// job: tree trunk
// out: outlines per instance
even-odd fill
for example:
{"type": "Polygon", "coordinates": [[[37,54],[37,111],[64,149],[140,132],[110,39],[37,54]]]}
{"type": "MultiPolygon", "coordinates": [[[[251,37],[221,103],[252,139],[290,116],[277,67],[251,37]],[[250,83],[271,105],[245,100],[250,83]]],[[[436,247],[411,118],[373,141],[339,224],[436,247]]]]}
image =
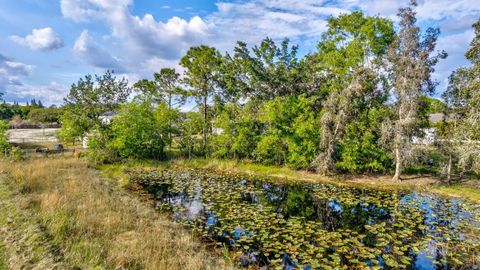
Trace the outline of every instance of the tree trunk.
{"type": "Polygon", "coordinates": [[[203,148],[205,152],[205,156],[206,155],[207,141],[207,96],[206,91],[204,91],[203,102],[203,121],[204,119],[203,128],[203,148]]]}
{"type": "Polygon", "coordinates": [[[399,144],[397,143],[395,147],[396,162],[395,163],[395,174],[392,179],[394,181],[400,181],[401,169],[401,153],[399,144]]]}
{"type": "MultiPolygon", "coordinates": [[[[168,125],[169,131],[168,129],[169,145],[169,149],[171,152],[172,148],[172,125],[170,115],[168,118],[168,125]]],[[[168,107],[169,111],[169,115],[172,109],[172,95],[169,95],[168,107]]]]}
{"type": "Polygon", "coordinates": [[[449,158],[449,159],[447,167],[447,180],[450,185],[451,182],[451,174],[452,160],[452,156],[450,153],[449,158]]]}

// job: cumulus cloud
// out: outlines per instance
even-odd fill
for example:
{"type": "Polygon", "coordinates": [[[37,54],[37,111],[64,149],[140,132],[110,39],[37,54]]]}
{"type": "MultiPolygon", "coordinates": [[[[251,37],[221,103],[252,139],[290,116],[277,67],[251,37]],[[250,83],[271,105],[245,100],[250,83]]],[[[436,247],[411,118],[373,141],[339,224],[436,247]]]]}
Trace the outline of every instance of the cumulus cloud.
{"type": "Polygon", "coordinates": [[[8,100],[25,101],[29,100],[32,98],[41,99],[46,104],[57,104],[61,103],[63,98],[68,90],[68,87],[55,82],[45,85],[35,86],[24,83],[34,68],[34,66],[15,61],[1,54],[0,55],[0,92],[4,93],[4,99],[8,100]]]}
{"type": "Polygon", "coordinates": [[[175,16],[164,22],[156,20],[151,14],[146,14],[141,17],[131,14],[129,7],[133,2],[129,0],[61,0],[61,8],[63,16],[78,22],[80,21],[97,20],[106,23],[112,30],[111,36],[119,41],[123,50],[128,51],[128,57],[123,57],[120,61],[110,56],[106,50],[102,49],[89,38],[88,33],[82,33],[75,46],[75,52],[83,57],[90,64],[96,67],[114,66],[118,69],[120,62],[131,70],[136,69],[148,59],[156,57],[169,60],[176,60],[192,46],[203,44],[208,44],[211,36],[211,30],[206,22],[199,17],[193,17],[188,21],[175,16]]]}
{"type": "Polygon", "coordinates": [[[152,15],[147,14],[142,18],[127,13],[120,16],[113,16],[110,20],[111,26],[113,30],[113,35],[124,40],[128,47],[148,56],[158,56],[167,59],[177,59],[190,47],[204,43],[208,43],[208,38],[210,34],[209,26],[198,16],[192,18],[188,21],[177,17],[174,17],[165,22],[156,21],[152,15]]]}
{"type": "Polygon", "coordinates": [[[60,5],[63,16],[71,19],[76,22],[87,22],[93,19],[99,20],[102,19],[106,19],[109,15],[107,11],[116,9],[120,9],[129,5],[132,4],[132,0],[60,0],[60,5]]]}
{"type": "Polygon", "coordinates": [[[0,91],[6,90],[13,86],[18,86],[23,84],[22,79],[29,75],[34,68],[34,66],[15,61],[1,54],[0,55],[0,91]]]}
{"type": "Polygon", "coordinates": [[[226,2],[217,3],[218,11],[206,17],[207,21],[214,25],[218,33],[223,33],[223,46],[227,48],[233,44],[236,40],[242,40],[251,43],[256,43],[267,36],[275,39],[279,39],[287,37],[291,39],[295,42],[298,39],[318,39],[321,34],[326,28],[326,21],[329,16],[336,16],[350,11],[318,1],[308,0],[279,1],[278,0],[254,0],[250,1],[226,2]]]}
{"type": "Polygon", "coordinates": [[[24,37],[14,35],[9,37],[13,41],[20,45],[28,47],[33,50],[46,51],[58,49],[64,45],[63,41],[57,33],[50,27],[40,28],[39,29],[35,28],[32,31],[32,33],[24,37]]]}
{"type": "Polygon", "coordinates": [[[87,63],[97,68],[104,69],[109,69],[121,73],[125,72],[125,69],[119,60],[110,55],[108,51],[94,41],[87,30],[84,30],[77,39],[74,45],[73,49],[74,53],[87,63]]]}
{"type": "MultiPolygon", "coordinates": [[[[163,65],[173,65],[186,51],[189,47],[202,44],[214,46],[222,51],[231,50],[237,40],[242,40],[254,45],[267,36],[277,40],[287,37],[295,43],[313,48],[326,28],[327,18],[360,9],[368,15],[380,15],[395,20],[399,8],[408,5],[409,0],[293,0],[289,1],[277,0],[220,0],[216,3],[217,10],[201,18],[197,16],[187,19],[173,17],[168,20],[160,21],[150,14],[135,15],[130,11],[135,0],[60,0],[63,16],[77,22],[97,21],[105,23],[111,30],[110,37],[120,44],[120,50],[129,51],[119,60],[113,57],[85,34],[81,36],[77,42],[75,51],[90,64],[97,67],[117,66],[121,63],[137,74],[150,71],[163,65]]],[[[451,56],[439,64],[435,76],[443,80],[453,68],[463,63],[463,51],[466,47],[458,48],[450,43],[468,44],[470,36],[466,34],[472,22],[477,19],[480,9],[475,0],[460,0],[453,2],[446,0],[419,0],[416,9],[420,25],[440,26],[445,33],[439,41],[438,49],[445,49],[451,56]]]]}
{"type": "Polygon", "coordinates": [[[69,88],[65,85],[55,82],[51,82],[46,85],[21,85],[13,87],[7,90],[4,97],[5,99],[18,101],[23,102],[30,100],[33,98],[43,101],[41,102],[46,105],[59,104],[63,103],[63,98],[68,92],[69,88]]]}
{"type": "Polygon", "coordinates": [[[448,85],[448,79],[452,71],[456,69],[461,67],[468,66],[469,64],[468,60],[463,56],[469,47],[470,41],[474,38],[475,34],[473,30],[468,30],[468,31],[456,34],[449,35],[440,37],[438,40],[437,45],[438,50],[445,50],[449,54],[447,59],[440,61],[436,67],[436,71],[433,76],[440,84],[438,88],[439,92],[445,90],[448,85]]]}

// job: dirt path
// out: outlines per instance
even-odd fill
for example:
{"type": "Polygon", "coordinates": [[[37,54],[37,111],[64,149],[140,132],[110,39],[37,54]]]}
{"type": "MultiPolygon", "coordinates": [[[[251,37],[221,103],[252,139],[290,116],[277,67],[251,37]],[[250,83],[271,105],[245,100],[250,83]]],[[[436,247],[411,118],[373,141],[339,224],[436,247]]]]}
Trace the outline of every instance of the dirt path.
{"type": "Polygon", "coordinates": [[[11,189],[13,188],[7,181],[7,177],[3,172],[0,176],[0,209],[8,209],[8,211],[0,211],[0,238],[3,242],[3,247],[5,263],[5,268],[10,269],[69,269],[63,262],[63,257],[59,247],[55,246],[51,241],[51,237],[46,232],[40,223],[38,214],[28,209],[28,205],[32,202],[25,198],[19,200],[20,196],[16,196],[18,191],[11,189]]]}

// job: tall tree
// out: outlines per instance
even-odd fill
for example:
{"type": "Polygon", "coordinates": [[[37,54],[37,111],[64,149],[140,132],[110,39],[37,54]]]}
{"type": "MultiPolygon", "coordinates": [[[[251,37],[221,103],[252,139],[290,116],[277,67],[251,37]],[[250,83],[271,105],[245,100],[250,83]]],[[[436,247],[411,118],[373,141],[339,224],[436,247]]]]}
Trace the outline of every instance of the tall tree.
{"type": "Polygon", "coordinates": [[[233,59],[237,65],[237,69],[230,70],[241,70],[236,73],[237,84],[232,84],[236,87],[242,89],[244,95],[264,100],[270,100],[276,97],[300,93],[299,85],[300,87],[298,72],[299,62],[297,58],[297,54],[298,46],[289,46],[289,39],[284,39],[279,46],[271,38],[266,38],[259,45],[252,48],[252,52],[247,48],[247,44],[243,42],[238,42],[234,50],[235,51],[233,59]]]}
{"type": "Polygon", "coordinates": [[[128,97],[131,93],[131,89],[128,85],[128,81],[124,78],[117,80],[112,71],[107,71],[104,75],[100,76],[95,75],[95,80],[91,75],[87,75],[76,83],[72,85],[69,94],[64,99],[66,106],[75,106],[79,107],[92,119],[96,120],[101,113],[118,109],[119,105],[126,102],[128,97]]]}
{"type": "Polygon", "coordinates": [[[180,65],[185,68],[185,82],[190,88],[190,95],[196,97],[197,103],[203,112],[203,123],[202,138],[204,151],[207,150],[208,141],[207,140],[210,123],[208,112],[208,103],[210,97],[214,96],[218,87],[219,76],[220,76],[219,72],[222,60],[222,56],[215,48],[206,46],[201,46],[197,47],[192,47],[180,61],[180,65]]]}
{"type": "Polygon", "coordinates": [[[175,69],[167,68],[162,68],[159,73],[154,73],[154,80],[152,81],[144,79],[135,83],[134,86],[140,93],[141,98],[154,100],[160,107],[162,107],[161,103],[167,104],[166,114],[172,117],[163,117],[168,120],[168,136],[170,149],[172,148],[173,126],[173,119],[178,114],[177,108],[186,102],[187,93],[185,91],[181,86],[180,74],[177,73],[175,69]]]}
{"type": "MultiPolygon", "coordinates": [[[[125,103],[132,90],[128,85],[128,81],[124,78],[118,79],[114,76],[113,72],[107,71],[104,75],[100,76],[95,75],[95,80],[91,75],[87,75],[76,83],[72,85],[69,94],[64,98],[65,104],[64,109],[64,114],[68,115],[66,123],[82,123],[81,130],[82,135],[94,127],[100,125],[100,121],[99,116],[105,112],[117,110],[121,104],[125,103]]],[[[69,127],[62,123],[62,129],[66,129],[65,130],[65,134],[72,134],[79,135],[78,131],[74,133],[66,131],[68,129],[78,129],[78,127],[69,127]]],[[[62,120],[66,117],[60,117],[62,120]]]]}
{"type": "Polygon", "coordinates": [[[446,146],[450,148],[449,155],[456,152],[458,156],[460,169],[464,172],[471,170],[480,174],[480,83],[479,79],[480,75],[480,20],[473,25],[476,34],[470,45],[470,47],[465,56],[471,63],[470,67],[460,68],[453,72],[450,78],[449,86],[443,96],[447,102],[452,116],[447,119],[450,126],[455,126],[450,130],[452,131],[448,139],[449,143],[446,146]]]}
{"type": "Polygon", "coordinates": [[[386,19],[378,17],[365,17],[362,12],[355,12],[338,17],[329,19],[327,32],[322,36],[322,40],[318,45],[318,52],[306,59],[308,64],[314,66],[316,76],[321,82],[317,95],[321,98],[326,97],[322,105],[320,126],[321,134],[320,147],[321,151],[317,157],[314,165],[319,172],[328,173],[335,169],[334,155],[339,141],[343,136],[348,123],[355,120],[354,118],[361,114],[360,109],[372,107],[367,104],[378,103],[377,99],[383,99],[385,91],[382,84],[381,61],[394,37],[392,22],[386,19]]]}
{"type": "Polygon", "coordinates": [[[399,181],[402,170],[402,166],[405,158],[404,153],[411,141],[412,136],[418,131],[420,120],[419,114],[422,97],[426,94],[430,94],[434,92],[436,84],[431,78],[431,74],[434,70],[434,67],[439,60],[448,56],[443,51],[431,57],[431,54],[435,49],[437,39],[440,32],[438,28],[428,28],[422,41],[420,35],[420,28],[416,25],[416,14],[413,8],[417,5],[415,0],[412,0],[409,7],[401,8],[398,13],[400,20],[400,29],[398,34],[388,52],[389,68],[389,76],[392,84],[395,99],[394,110],[394,118],[384,126],[385,135],[393,139],[393,145],[395,156],[395,173],[392,180],[399,181]]]}
{"type": "Polygon", "coordinates": [[[185,91],[182,89],[181,85],[180,74],[176,72],[176,70],[172,68],[162,68],[158,73],[154,73],[154,80],[152,81],[144,79],[137,82],[134,85],[135,88],[140,91],[140,94],[146,98],[151,98],[157,102],[165,102],[168,106],[169,110],[182,105],[185,103],[186,95],[185,91]]]}

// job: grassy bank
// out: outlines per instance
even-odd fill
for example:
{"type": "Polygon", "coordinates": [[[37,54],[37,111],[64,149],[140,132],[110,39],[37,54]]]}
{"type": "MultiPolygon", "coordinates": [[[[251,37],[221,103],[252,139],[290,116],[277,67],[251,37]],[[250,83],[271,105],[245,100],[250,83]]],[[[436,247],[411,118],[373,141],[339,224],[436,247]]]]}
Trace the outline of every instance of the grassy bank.
{"type": "Polygon", "coordinates": [[[426,175],[409,175],[405,176],[403,181],[399,182],[391,182],[391,175],[340,175],[327,177],[311,172],[303,170],[294,170],[286,167],[270,166],[258,164],[246,161],[207,159],[196,158],[198,159],[177,159],[170,162],[134,161],[123,164],[109,165],[99,167],[103,172],[110,177],[116,178],[122,183],[127,183],[128,179],[123,173],[123,169],[127,168],[142,167],[177,168],[193,168],[217,171],[227,173],[241,173],[259,177],[263,177],[276,178],[283,181],[301,181],[317,183],[322,182],[337,184],[372,188],[389,189],[417,189],[437,193],[442,195],[462,198],[473,202],[480,203],[480,194],[479,190],[480,184],[478,180],[473,180],[458,184],[449,185],[444,183],[437,178],[426,175]]]}
{"type": "Polygon", "coordinates": [[[178,224],[171,222],[152,208],[149,203],[105,180],[100,178],[96,171],[88,167],[85,162],[72,159],[34,159],[15,163],[1,162],[0,193],[0,201],[2,205],[0,212],[0,238],[3,242],[0,246],[0,269],[2,269],[2,252],[11,269],[71,269],[75,267],[86,269],[225,269],[232,267],[216,255],[208,251],[178,224]]]}

